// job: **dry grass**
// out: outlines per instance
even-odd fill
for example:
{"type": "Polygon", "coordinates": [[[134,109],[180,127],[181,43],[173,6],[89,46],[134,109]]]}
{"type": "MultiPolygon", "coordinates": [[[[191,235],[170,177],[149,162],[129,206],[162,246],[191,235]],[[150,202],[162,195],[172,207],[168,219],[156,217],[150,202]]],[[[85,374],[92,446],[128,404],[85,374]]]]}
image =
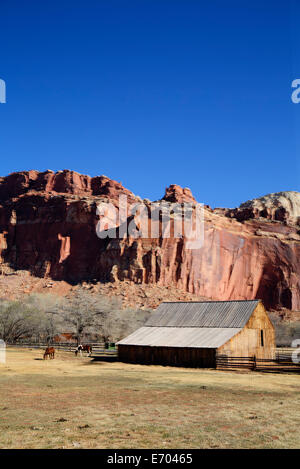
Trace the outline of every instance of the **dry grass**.
{"type": "Polygon", "coordinates": [[[226,372],[210,370],[174,368],[168,367],[132,365],[119,363],[95,362],[87,358],[75,358],[71,353],[61,352],[55,360],[41,361],[42,352],[34,350],[8,349],[6,365],[0,365],[0,448],[223,448],[298,448],[300,443],[298,408],[300,403],[299,383],[300,377],[296,375],[226,372]]]}

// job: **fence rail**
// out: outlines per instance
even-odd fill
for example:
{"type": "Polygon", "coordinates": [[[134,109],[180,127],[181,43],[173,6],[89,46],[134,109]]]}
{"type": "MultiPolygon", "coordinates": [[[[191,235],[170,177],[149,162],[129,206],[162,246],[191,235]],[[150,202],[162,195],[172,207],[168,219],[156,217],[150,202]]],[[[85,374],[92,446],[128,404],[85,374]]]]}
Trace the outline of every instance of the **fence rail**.
{"type": "Polygon", "coordinates": [[[237,369],[246,369],[255,371],[268,372],[281,372],[300,373],[300,364],[293,360],[292,352],[290,351],[286,353],[276,353],[275,357],[274,359],[258,358],[256,356],[246,357],[232,357],[225,355],[217,355],[216,360],[216,365],[217,369],[221,369],[225,370],[228,369],[232,370],[237,369]]]}
{"type": "MultiPolygon", "coordinates": [[[[117,351],[116,348],[105,348],[105,343],[89,343],[92,347],[92,355],[117,355],[117,351]]],[[[33,343],[17,343],[15,344],[7,344],[8,347],[26,348],[37,349],[44,349],[50,345],[46,343],[31,344],[33,343]]],[[[56,343],[51,345],[57,350],[62,351],[75,352],[77,346],[73,343],[56,343]]]]}
{"type": "MultiPolygon", "coordinates": [[[[232,370],[241,369],[265,372],[277,372],[282,373],[286,372],[291,373],[300,373],[300,363],[295,362],[293,355],[293,352],[298,352],[298,358],[300,358],[300,349],[277,351],[274,359],[258,358],[256,356],[244,357],[233,357],[222,354],[217,354],[216,359],[216,368],[220,370],[232,370]]],[[[117,356],[117,348],[106,349],[104,343],[96,343],[88,342],[92,347],[92,356],[117,356]]],[[[46,343],[17,343],[15,344],[6,344],[10,347],[38,349],[44,349],[50,345],[46,343]]],[[[76,344],[68,342],[52,344],[57,350],[69,352],[75,352],[76,344]]]]}

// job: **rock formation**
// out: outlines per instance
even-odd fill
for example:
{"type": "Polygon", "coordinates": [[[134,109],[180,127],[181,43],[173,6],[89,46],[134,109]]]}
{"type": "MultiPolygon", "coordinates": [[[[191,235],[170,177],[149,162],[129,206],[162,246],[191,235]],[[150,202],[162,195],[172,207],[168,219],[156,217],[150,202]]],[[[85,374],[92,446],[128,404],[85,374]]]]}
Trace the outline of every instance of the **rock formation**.
{"type": "MultiPolygon", "coordinates": [[[[126,189],[119,183],[104,176],[91,178],[68,170],[55,173],[51,171],[40,173],[34,171],[15,173],[0,179],[0,263],[8,263],[12,268],[30,271],[32,275],[66,281],[73,283],[92,280],[121,282],[129,280],[136,283],[158,284],[164,286],[170,285],[199,296],[222,300],[263,298],[267,308],[300,310],[300,241],[299,220],[300,194],[296,192],[283,192],[247,202],[236,209],[213,209],[204,206],[204,245],[198,249],[187,249],[187,238],[162,237],[160,231],[158,237],[141,238],[129,236],[116,224],[118,238],[98,238],[96,229],[99,219],[96,207],[102,202],[109,202],[119,210],[119,195],[126,195],[129,204],[140,203],[141,199],[126,189]]],[[[190,189],[172,185],[167,190],[161,202],[166,205],[177,203],[196,203],[190,189]]],[[[136,220],[126,211],[130,221],[136,220]]],[[[146,205],[149,209],[149,200],[146,205]]]]}
{"type": "Polygon", "coordinates": [[[183,188],[177,185],[173,184],[166,188],[166,190],[163,199],[169,202],[178,203],[183,203],[196,202],[195,198],[193,196],[190,189],[188,188],[183,188]]]}
{"type": "Polygon", "coordinates": [[[299,225],[300,227],[300,192],[290,191],[288,192],[281,192],[269,194],[265,196],[242,203],[239,208],[226,210],[226,215],[235,218],[240,221],[247,220],[253,218],[265,218],[269,220],[285,222],[286,224],[299,225]]]}

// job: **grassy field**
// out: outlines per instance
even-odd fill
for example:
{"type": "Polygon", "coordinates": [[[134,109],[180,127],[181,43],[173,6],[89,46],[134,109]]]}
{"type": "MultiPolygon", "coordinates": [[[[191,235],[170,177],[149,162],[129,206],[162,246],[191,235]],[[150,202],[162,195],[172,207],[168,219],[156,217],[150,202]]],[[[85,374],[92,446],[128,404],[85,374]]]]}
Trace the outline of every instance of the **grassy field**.
{"type": "Polygon", "coordinates": [[[7,363],[0,366],[0,448],[295,448],[300,447],[299,416],[300,396],[299,388],[300,376],[246,372],[235,373],[210,370],[134,365],[96,361],[88,358],[76,358],[68,352],[60,352],[55,360],[42,361],[42,350],[7,349],[7,363]]]}

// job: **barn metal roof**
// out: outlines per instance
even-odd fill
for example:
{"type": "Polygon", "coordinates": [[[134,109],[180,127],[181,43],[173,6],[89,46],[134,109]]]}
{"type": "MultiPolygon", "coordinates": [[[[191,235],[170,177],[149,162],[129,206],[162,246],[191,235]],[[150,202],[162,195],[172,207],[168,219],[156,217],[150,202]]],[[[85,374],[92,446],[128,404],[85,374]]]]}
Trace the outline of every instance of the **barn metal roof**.
{"type": "Polygon", "coordinates": [[[257,305],[260,300],[250,300],[248,301],[221,301],[199,302],[167,302],[161,303],[157,309],[150,317],[145,326],[158,327],[170,327],[187,328],[192,327],[199,328],[243,328],[246,324],[257,305]]]}
{"type": "Polygon", "coordinates": [[[142,327],[124,339],[118,342],[118,345],[152,346],[178,347],[201,348],[218,348],[224,344],[240,331],[243,329],[241,328],[218,328],[176,327],[142,327]]]}

